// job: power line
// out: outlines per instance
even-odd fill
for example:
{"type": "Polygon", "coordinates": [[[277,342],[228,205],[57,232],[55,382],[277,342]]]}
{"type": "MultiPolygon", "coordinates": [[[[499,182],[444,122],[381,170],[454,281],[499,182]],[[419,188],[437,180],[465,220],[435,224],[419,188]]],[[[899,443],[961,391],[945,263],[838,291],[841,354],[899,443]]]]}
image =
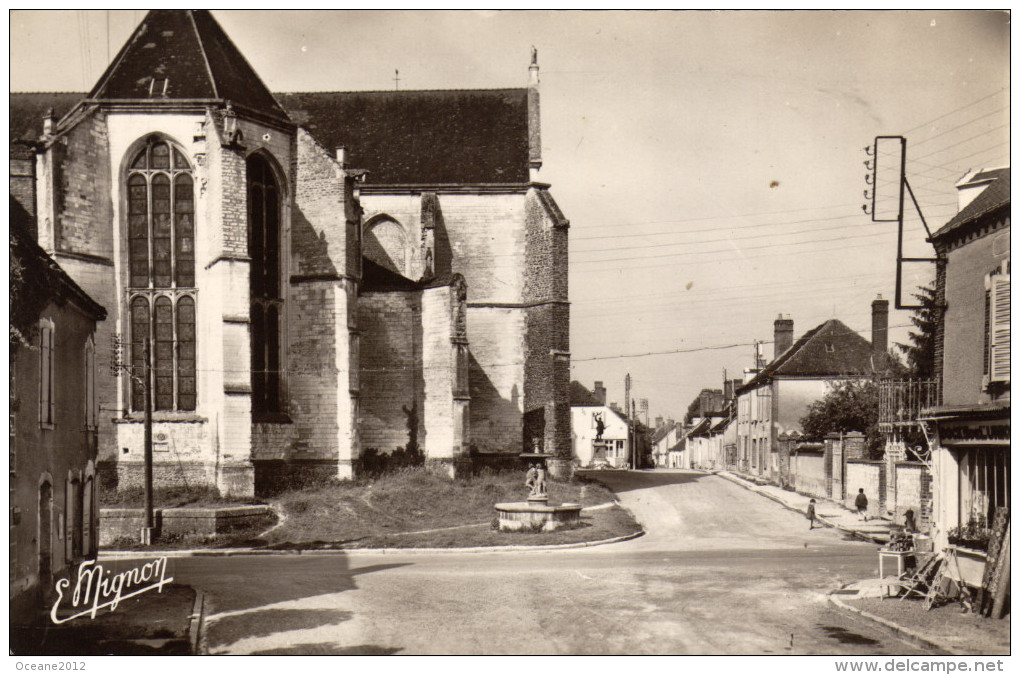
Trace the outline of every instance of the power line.
{"type": "Polygon", "coordinates": [[[768,244],[756,246],[738,247],[733,247],[708,251],[689,251],[639,256],[629,256],[616,258],[594,259],[571,261],[571,264],[599,264],[603,263],[668,258],[691,255],[700,256],[706,254],[722,253],[727,252],[732,254],[741,255],[743,251],[754,250],[784,248],[794,246],[809,245],[849,239],[861,239],[877,237],[889,237],[895,233],[889,232],[875,233],[831,238],[817,239],[779,244],[768,244]]]}
{"type": "Polygon", "coordinates": [[[735,219],[773,215],[781,215],[816,210],[826,210],[851,206],[857,207],[857,203],[847,203],[845,204],[833,205],[784,210],[769,212],[759,212],[740,214],[735,214],[671,220],[640,221],[625,223],[617,223],[598,225],[585,225],[584,230],[592,229],[654,224],[681,223],[707,221],[726,219],[735,219]]]}
{"type": "Polygon", "coordinates": [[[974,106],[988,99],[1001,94],[1008,90],[1004,89],[1001,89],[970,103],[950,111],[940,116],[928,121],[924,122],[919,125],[912,128],[901,134],[903,136],[908,136],[909,134],[937,121],[956,113],[974,106]]]}
{"type": "MultiPolygon", "coordinates": [[[[699,239],[695,241],[668,242],[656,243],[624,247],[617,247],[594,249],[571,249],[571,254],[578,253],[609,252],[655,248],[660,248],[668,246],[693,246],[714,243],[743,241],[765,237],[782,237],[817,232],[846,229],[846,225],[837,225],[835,226],[804,229],[787,232],[753,234],[739,237],[727,237],[715,239],[699,239]]],[[[835,220],[860,219],[859,213],[830,219],[835,220]]],[[[867,223],[865,227],[885,225],[882,223],[867,223]]],[[[675,234],[689,234],[684,232],[676,232],[675,234]]],[[[814,222],[812,221],[800,221],[804,222],[814,222]]]]}

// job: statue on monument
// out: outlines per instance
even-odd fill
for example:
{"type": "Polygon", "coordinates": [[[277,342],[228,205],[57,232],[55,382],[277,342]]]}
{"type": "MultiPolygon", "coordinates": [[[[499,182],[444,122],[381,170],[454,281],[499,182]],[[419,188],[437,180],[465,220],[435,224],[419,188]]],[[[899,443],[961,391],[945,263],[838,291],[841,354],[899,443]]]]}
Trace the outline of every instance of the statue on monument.
{"type": "Polygon", "coordinates": [[[603,439],[603,435],[605,430],[605,425],[602,413],[593,413],[596,431],[596,439],[594,440],[600,441],[603,439]]]}

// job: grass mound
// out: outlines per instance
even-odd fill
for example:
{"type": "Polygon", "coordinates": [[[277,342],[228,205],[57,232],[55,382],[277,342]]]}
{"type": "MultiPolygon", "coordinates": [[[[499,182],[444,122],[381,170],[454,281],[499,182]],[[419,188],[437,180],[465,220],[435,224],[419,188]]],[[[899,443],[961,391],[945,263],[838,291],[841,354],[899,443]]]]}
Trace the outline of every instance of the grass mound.
{"type": "MultiPolygon", "coordinates": [[[[284,516],[283,522],[264,537],[273,548],[313,547],[317,548],[368,547],[453,547],[576,542],[629,534],[640,528],[620,507],[591,512],[585,519],[585,526],[577,530],[551,533],[493,533],[494,503],[526,500],[528,492],[520,472],[485,472],[473,477],[453,480],[432,473],[421,467],[413,467],[369,479],[325,485],[311,489],[286,491],[273,502],[284,516]]],[[[615,501],[613,493],[599,484],[579,479],[567,483],[549,482],[550,503],[575,502],[587,507],[615,501]]]]}

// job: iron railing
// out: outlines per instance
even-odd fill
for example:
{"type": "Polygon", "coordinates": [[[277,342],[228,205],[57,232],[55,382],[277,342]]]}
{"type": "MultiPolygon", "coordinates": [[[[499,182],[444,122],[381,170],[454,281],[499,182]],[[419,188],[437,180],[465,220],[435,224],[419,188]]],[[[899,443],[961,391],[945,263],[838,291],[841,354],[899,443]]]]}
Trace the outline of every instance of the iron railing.
{"type": "Polygon", "coordinates": [[[896,426],[911,425],[915,423],[921,411],[941,404],[941,389],[939,379],[884,380],[879,382],[879,422],[880,428],[887,431],[896,426]]]}

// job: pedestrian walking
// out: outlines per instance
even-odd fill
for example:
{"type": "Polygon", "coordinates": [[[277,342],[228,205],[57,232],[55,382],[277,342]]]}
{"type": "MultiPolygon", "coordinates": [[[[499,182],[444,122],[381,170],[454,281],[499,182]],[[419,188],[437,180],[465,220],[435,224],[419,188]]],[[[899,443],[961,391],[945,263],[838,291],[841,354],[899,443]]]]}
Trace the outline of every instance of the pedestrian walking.
{"type": "Polygon", "coordinates": [[[862,520],[867,521],[868,499],[864,492],[864,488],[859,488],[859,492],[855,499],[855,503],[858,513],[862,520]]]}
{"type": "Polygon", "coordinates": [[[806,516],[809,521],[809,530],[813,529],[815,523],[816,513],[816,501],[812,498],[809,502],[806,512],[806,516]]]}

